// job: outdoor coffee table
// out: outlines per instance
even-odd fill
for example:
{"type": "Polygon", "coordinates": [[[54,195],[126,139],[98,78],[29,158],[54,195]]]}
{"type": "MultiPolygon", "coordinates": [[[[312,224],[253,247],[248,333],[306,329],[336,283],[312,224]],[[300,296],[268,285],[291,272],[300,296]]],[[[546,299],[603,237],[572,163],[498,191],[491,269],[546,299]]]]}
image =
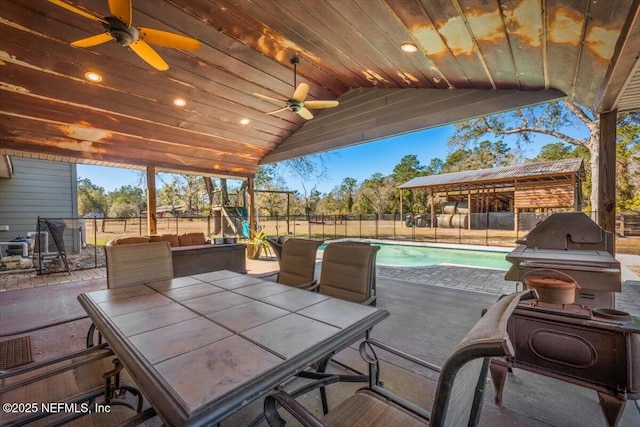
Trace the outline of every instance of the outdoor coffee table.
{"type": "Polygon", "coordinates": [[[113,350],[126,367],[138,386],[165,423],[172,426],[216,424],[324,356],[347,347],[390,314],[386,310],[362,305],[228,271],[218,271],[142,285],[84,293],[77,298],[113,350]]]}

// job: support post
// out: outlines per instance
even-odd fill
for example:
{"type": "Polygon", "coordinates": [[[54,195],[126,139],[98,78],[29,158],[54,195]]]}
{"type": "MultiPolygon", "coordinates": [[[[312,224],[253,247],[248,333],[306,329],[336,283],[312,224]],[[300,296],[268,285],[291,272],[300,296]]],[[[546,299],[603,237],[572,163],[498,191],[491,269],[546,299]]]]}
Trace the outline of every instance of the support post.
{"type": "Polygon", "coordinates": [[[254,177],[253,175],[247,178],[248,210],[248,217],[250,230],[249,237],[250,239],[254,237],[253,234],[257,228],[256,215],[256,203],[254,183],[254,177]]]}
{"type": "Polygon", "coordinates": [[[147,226],[148,236],[157,234],[157,217],[156,190],[155,171],[155,167],[149,166],[146,170],[147,192],[147,226]]]}
{"type": "Polygon", "coordinates": [[[433,188],[431,188],[430,195],[430,213],[431,219],[430,228],[435,228],[436,220],[435,210],[434,199],[434,192],[433,188]]]}
{"type": "Polygon", "coordinates": [[[468,189],[467,199],[468,209],[468,222],[467,229],[471,231],[472,220],[472,216],[473,212],[472,205],[471,186],[469,186],[468,189]]]}
{"type": "Polygon", "coordinates": [[[617,111],[600,114],[600,133],[599,144],[600,160],[598,163],[599,174],[598,178],[598,189],[599,193],[597,211],[598,224],[607,231],[615,233],[615,216],[616,164],[616,131],[617,111]]]}

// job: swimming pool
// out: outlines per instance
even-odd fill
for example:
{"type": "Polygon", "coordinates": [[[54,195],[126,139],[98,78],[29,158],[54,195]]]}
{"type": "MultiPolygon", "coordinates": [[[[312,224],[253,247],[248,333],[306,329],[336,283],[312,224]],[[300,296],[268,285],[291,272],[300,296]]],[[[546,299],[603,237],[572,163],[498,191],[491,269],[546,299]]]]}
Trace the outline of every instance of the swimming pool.
{"type": "MultiPolygon", "coordinates": [[[[378,253],[376,262],[380,265],[413,267],[444,264],[448,264],[506,270],[510,268],[511,264],[504,258],[509,252],[462,249],[421,245],[413,245],[378,243],[373,243],[381,247],[378,253]]],[[[323,249],[325,245],[321,245],[320,249],[323,249]]]]}

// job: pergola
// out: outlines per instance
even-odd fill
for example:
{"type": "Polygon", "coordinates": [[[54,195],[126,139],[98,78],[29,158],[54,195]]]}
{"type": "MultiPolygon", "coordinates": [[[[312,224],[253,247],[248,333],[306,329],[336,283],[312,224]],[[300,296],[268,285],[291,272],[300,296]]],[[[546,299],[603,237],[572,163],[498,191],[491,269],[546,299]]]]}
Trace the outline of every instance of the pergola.
{"type": "Polygon", "coordinates": [[[127,7],[127,0],[72,0],[72,11],[48,1],[4,0],[0,14],[0,155],[146,169],[148,176],[150,232],[155,232],[155,171],[247,178],[251,192],[254,174],[260,165],[563,98],[587,107],[601,118],[601,141],[599,153],[601,205],[597,207],[600,225],[612,231],[614,223],[614,199],[615,113],[640,107],[638,60],[640,48],[640,2],[636,0],[601,1],[589,0],[295,0],[256,0],[251,2],[227,0],[133,0],[132,24],[186,35],[201,41],[199,51],[152,46],[170,67],[161,72],[113,40],[90,48],[71,47],[70,42],[104,32],[100,19],[113,14],[107,4],[127,7]],[[339,100],[339,107],[318,111],[312,121],[286,110],[267,115],[285,104],[254,96],[255,92],[286,101],[294,93],[291,57],[300,57],[297,81],[309,84],[308,100],[339,100]],[[84,74],[90,71],[100,73],[101,82],[88,81],[84,74]],[[408,42],[416,51],[409,54],[400,48],[408,42]],[[180,108],[172,102],[179,97],[187,103],[180,108]]]}

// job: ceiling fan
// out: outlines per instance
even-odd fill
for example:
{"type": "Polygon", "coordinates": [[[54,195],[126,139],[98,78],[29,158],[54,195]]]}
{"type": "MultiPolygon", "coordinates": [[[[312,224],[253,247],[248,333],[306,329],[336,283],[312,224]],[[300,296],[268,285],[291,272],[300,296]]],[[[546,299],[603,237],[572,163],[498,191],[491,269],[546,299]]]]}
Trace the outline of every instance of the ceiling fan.
{"type": "Polygon", "coordinates": [[[298,57],[293,57],[290,61],[294,67],[294,92],[291,98],[287,100],[282,100],[258,93],[254,93],[254,95],[261,98],[279,103],[284,103],[285,106],[276,110],[266,113],[269,114],[276,114],[283,111],[288,110],[299,115],[308,121],[313,118],[313,114],[308,110],[313,109],[321,109],[330,108],[338,106],[339,101],[335,100],[326,100],[304,101],[309,91],[309,85],[305,83],[296,84],[297,72],[297,66],[300,61],[298,57]]]}
{"type": "Polygon", "coordinates": [[[49,0],[49,2],[92,20],[102,23],[106,32],[72,42],[72,46],[86,48],[96,46],[114,40],[123,46],[128,46],[148,64],[161,71],[167,70],[169,66],[149,44],[172,48],[191,50],[197,50],[201,46],[198,40],[188,37],[160,30],[143,27],[132,27],[132,11],[131,0],[107,0],[111,16],[102,17],[86,12],[63,0],[49,0]]]}

